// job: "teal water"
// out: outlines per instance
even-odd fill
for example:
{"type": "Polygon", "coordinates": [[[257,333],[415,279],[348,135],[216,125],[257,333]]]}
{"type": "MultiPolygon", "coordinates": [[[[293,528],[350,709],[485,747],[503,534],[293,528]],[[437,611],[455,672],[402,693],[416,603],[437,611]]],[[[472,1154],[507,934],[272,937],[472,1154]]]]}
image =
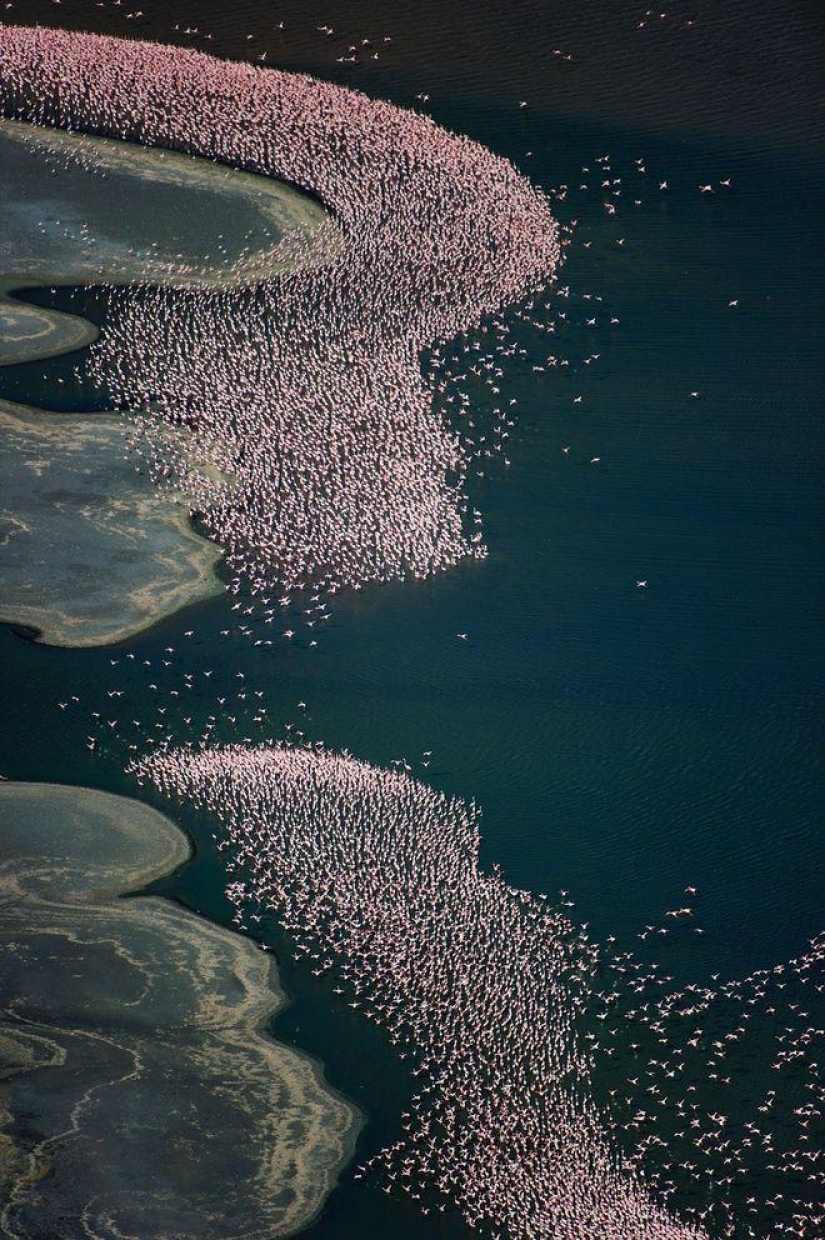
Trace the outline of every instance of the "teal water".
{"type": "Polygon", "coordinates": [[[72,1223],[82,1218],[95,1234],[271,1237],[290,1233],[318,1211],[339,1164],[348,1157],[357,1116],[325,1087],[312,1063],[260,1036],[259,1024],[278,1004],[267,959],[250,944],[167,901],[121,898],[126,888],[145,884],[186,857],[189,848],[174,824],[130,798],[113,798],[92,790],[8,782],[0,787],[4,961],[0,1029],[4,1068],[4,1155],[0,1170],[3,1233],[33,1240],[78,1234],[72,1223]],[[8,1142],[5,1108],[25,1121],[8,1142]],[[272,1193],[270,1180],[279,1172],[284,1192],[272,1193]],[[232,1090],[225,1088],[230,1063],[232,1090]]]}
{"type": "MultiPolygon", "coordinates": [[[[822,830],[822,361],[822,149],[805,56],[791,60],[810,33],[801,8],[743,19],[741,10],[703,6],[705,59],[690,56],[690,90],[666,76],[680,44],[675,30],[642,67],[611,18],[603,43],[591,36],[582,81],[594,83],[601,49],[605,77],[577,111],[569,74],[559,88],[522,25],[519,57],[505,65],[471,40],[459,50],[422,11],[419,30],[407,19],[399,66],[345,73],[312,40],[309,13],[298,19],[292,62],[409,104],[414,90],[432,90],[435,119],[503,151],[545,186],[594,184],[580,169],[607,152],[623,189],[618,218],[607,218],[597,192],[571,189],[558,214],[579,224],[561,282],[572,290],[541,317],[567,313],[551,334],[513,318],[513,333],[529,355],[508,367],[501,392],[520,401],[504,467],[489,467],[472,494],[484,517],[491,558],[427,583],[399,585],[340,598],[315,650],[302,639],[256,648],[245,638],[220,636],[234,618],[225,598],[195,606],[119,650],[70,652],[36,648],[5,628],[0,635],[4,683],[2,773],[134,792],[121,773],[133,718],[150,728],[161,700],[181,740],[212,712],[225,736],[278,734],[284,720],[374,763],[405,756],[429,781],[483,805],[484,861],[499,861],[512,881],[548,893],[566,889],[596,938],[614,934],[625,944],[693,884],[702,939],[658,953],[679,982],[738,975],[797,954],[825,922],[822,830]],[[92,760],[83,746],[91,709],[112,709],[105,692],[117,686],[122,739],[92,760]],[[273,728],[252,722],[256,702],[238,698],[237,670],[265,696],[273,728]],[[570,360],[569,371],[532,372],[549,352],[570,360]],[[729,177],[731,190],[702,196],[698,186],[729,177]],[[616,328],[585,325],[594,312],[622,320],[616,328]],[[64,712],[55,707],[74,691],[83,701],[64,712]],[[428,770],[415,766],[424,750],[434,751],[428,770]],[[775,53],[777,22],[787,42],[775,53]]],[[[362,1153],[392,1139],[411,1087],[381,1032],[336,1003],[329,982],[293,965],[276,926],[267,926],[293,1005],[277,1019],[277,1035],[323,1059],[329,1079],[368,1113],[362,1153]]],[[[462,1236],[450,1216],[436,1222],[368,1187],[345,1182],[308,1235],[318,1238],[462,1236]]],[[[219,921],[231,916],[209,822],[182,814],[199,853],[163,890],[219,921]]],[[[76,357],[0,371],[0,395],[58,406],[57,378],[76,357]]],[[[224,23],[222,48],[243,55],[241,31],[270,29],[259,6],[251,3],[224,23]]],[[[390,22],[362,5],[350,26],[376,36],[390,22]]],[[[199,7],[205,30],[219,28],[205,3],[199,7]]],[[[597,16],[585,5],[571,30],[597,16]]]]}

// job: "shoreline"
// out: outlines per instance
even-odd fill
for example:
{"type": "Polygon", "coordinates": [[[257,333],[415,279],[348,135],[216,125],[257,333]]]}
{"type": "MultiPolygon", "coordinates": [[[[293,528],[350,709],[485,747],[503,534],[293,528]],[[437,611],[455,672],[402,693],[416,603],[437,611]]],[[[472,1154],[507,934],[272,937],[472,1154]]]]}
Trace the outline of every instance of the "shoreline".
{"type": "MultiPolygon", "coordinates": [[[[65,413],[0,399],[0,418],[19,432],[7,438],[34,446],[49,459],[21,460],[20,443],[6,443],[3,525],[0,553],[5,579],[0,622],[24,627],[36,642],[59,647],[92,648],[127,641],[188,606],[217,596],[226,588],[217,571],[224,552],[196,528],[190,504],[170,504],[147,479],[142,486],[114,452],[114,428],[128,426],[118,413],[65,413]],[[43,492],[39,509],[30,501],[45,470],[69,476],[73,487],[43,492]],[[147,545],[155,533],[155,579],[141,580],[140,574],[154,554],[149,546],[141,547],[141,524],[147,545]],[[20,552],[26,543],[30,567],[42,560],[46,568],[34,577],[24,574],[20,552]],[[16,508],[11,494],[14,471],[34,485],[20,488],[16,508]],[[102,581],[109,568],[124,586],[107,594],[102,581]],[[67,513],[81,551],[60,522],[67,513]],[[125,602],[125,615],[116,615],[117,600],[125,602]],[[78,493],[75,502],[67,498],[70,488],[78,493]],[[61,445],[59,434],[73,432],[61,445]],[[40,543],[29,534],[40,529],[40,543]],[[78,446],[86,460],[77,463],[78,446]],[[63,578],[65,594],[55,588],[63,578]],[[130,577],[128,558],[135,561],[130,577]]],[[[53,220],[44,251],[37,247],[34,214],[21,228],[22,251],[14,252],[14,233],[0,260],[7,269],[0,277],[0,329],[6,328],[0,347],[0,366],[25,364],[86,349],[100,337],[98,326],[81,316],[26,302],[25,291],[57,285],[64,287],[140,282],[215,292],[327,261],[340,245],[339,231],[320,201],[277,180],[165,148],[149,147],[0,118],[0,140],[19,182],[21,166],[14,156],[22,148],[73,172],[78,164],[88,174],[135,182],[142,192],[193,193],[196,204],[241,205],[256,228],[257,245],[248,254],[243,233],[235,240],[236,257],[210,252],[222,248],[220,225],[208,223],[199,243],[211,253],[171,262],[161,253],[142,253],[139,243],[107,236],[105,213],[92,195],[92,213],[103,217],[101,240],[97,247],[67,241],[73,216],[53,220]]],[[[49,199],[36,208],[49,221],[49,199]]],[[[14,222],[15,197],[12,192],[9,219],[14,222]]],[[[18,203],[27,206],[24,188],[18,203]]]]}
{"type": "Polygon", "coordinates": [[[0,874],[0,921],[10,945],[12,1004],[0,1026],[0,1042],[13,1066],[5,1076],[6,1110],[13,1115],[15,1088],[23,1091],[30,1148],[23,1151],[3,1111],[7,1177],[0,1226],[12,1218],[20,1236],[43,1234],[55,1209],[80,1220],[85,1176],[96,1198],[110,1190],[109,1203],[95,1203],[99,1221],[109,1219],[112,1236],[135,1215],[144,1219],[142,1235],[161,1237],[174,1228],[179,1193],[192,1216],[215,1223],[198,1231],[205,1240],[238,1236],[286,1237],[306,1228],[317,1217],[355,1150],[363,1113],[324,1081],[323,1064],[273,1038],[266,1027],[287,1002],[274,965],[248,940],[165,897],[141,892],[192,857],[192,842],[170,818],[142,802],[89,788],[50,784],[3,782],[0,787],[5,859],[0,874]],[[231,1192],[212,1200],[209,1161],[236,1161],[250,1219],[235,1218],[231,1192]],[[207,1112],[201,1150],[185,1139],[191,1105],[207,1112]],[[41,955],[27,996],[25,958],[44,935],[50,955],[41,955]],[[135,1131],[122,1129],[120,1117],[137,1104],[141,1120],[135,1131]],[[85,1171],[83,1157],[106,1146],[93,1173],[85,1171]],[[185,1106],[170,1128],[168,1108],[179,1104],[181,1091],[185,1106]],[[141,1187],[154,1158],[158,1160],[150,1191],[141,1187]],[[142,1169],[131,1185],[129,1162],[136,1154],[142,1169]],[[121,986],[117,999],[111,995],[111,977],[121,986]],[[13,989],[18,959],[21,994],[13,989]],[[50,965],[56,976],[44,984],[50,965]]]}
{"type": "MultiPolygon", "coordinates": [[[[202,257],[122,248],[104,238],[98,251],[79,244],[67,260],[72,275],[37,268],[50,260],[35,251],[21,270],[4,271],[0,277],[0,293],[50,285],[145,285],[217,292],[245,286],[328,263],[343,251],[343,237],[331,211],[317,196],[291,182],[171,147],[146,145],[129,138],[117,138],[18,120],[0,114],[0,140],[58,162],[58,168],[68,172],[78,168],[95,180],[113,177],[134,182],[139,188],[204,193],[218,204],[236,203],[250,212],[261,235],[257,247],[247,254],[246,245],[235,258],[209,254],[202,257]]],[[[223,236],[219,233],[208,237],[212,248],[223,236]]]]}
{"type": "Polygon", "coordinates": [[[3,438],[4,501],[0,501],[0,523],[4,537],[0,553],[5,588],[0,606],[1,622],[37,630],[39,643],[72,648],[100,647],[130,639],[183,608],[218,595],[225,589],[217,570],[223,556],[219,547],[196,530],[187,507],[169,502],[125,460],[123,433],[127,425],[120,415],[56,413],[0,400],[0,423],[8,433],[3,438]]]}

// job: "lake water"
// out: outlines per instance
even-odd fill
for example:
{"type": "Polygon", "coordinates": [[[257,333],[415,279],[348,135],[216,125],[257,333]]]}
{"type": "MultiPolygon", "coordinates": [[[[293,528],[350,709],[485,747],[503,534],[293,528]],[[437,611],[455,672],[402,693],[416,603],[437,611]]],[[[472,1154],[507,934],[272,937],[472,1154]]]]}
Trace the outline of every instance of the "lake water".
{"type": "MultiPolygon", "coordinates": [[[[367,4],[281,7],[288,29],[276,37],[270,7],[249,0],[239,6],[150,4],[128,33],[170,39],[177,20],[216,32],[210,50],[235,56],[269,48],[269,62],[306,69],[406,105],[426,91],[434,119],[502,151],[543,186],[570,186],[558,217],[579,222],[561,281],[571,292],[541,313],[552,334],[514,318],[512,331],[529,356],[508,367],[501,391],[519,401],[507,457],[473,481],[472,498],[484,514],[490,557],[431,581],[341,595],[316,650],[302,640],[263,648],[222,633],[233,617],[225,597],[199,604],[118,650],[66,651],[34,647],[5,627],[0,633],[5,685],[0,771],[13,778],[60,781],[131,793],[121,744],[87,758],[89,715],[115,686],[124,689],[123,717],[154,721],[160,698],[194,672],[196,686],[175,716],[182,740],[226,695],[239,722],[253,714],[237,695],[236,671],[265,693],[270,717],[380,765],[404,755],[430,782],[482,804],[485,863],[500,862],[511,881],[546,893],[566,889],[595,936],[634,945],[636,932],[697,886],[696,919],[707,934],[656,951],[679,982],[740,975],[796,955],[823,925],[822,747],[823,453],[821,394],[823,132],[812,53],[817,23],[805,6],[681,5],[640,31],[641,6],[563,6],[553,15],[535,5],[422,5],[396,19],[367,4]],[[349,43],[393,34],[377,63],[335,64],[349,43]],[[622,177],[617,217],[605,214],[596,157],[610,155],[611,178],[622,177]],[[327,21],[347,38],[328,41],[313,28],[327,21]],[[550,352],[571,365],[533,372],[550,352]],[[434,752],[426,773],[416,764],[426,749],[434,752]],[[82,703],[56,709],[74,691],[82,703]]],[[[277,1019],[277,1035],[324,1060],[329,1079],[367,1112],[363,1153],[394,1137],[410,1086],[383,1033],[335,1002],[330,983],[292,964],[276,926],[267,927],[293,1005],[277,1019]]],[[[411,1205],[346,1181],[308,1235],[321,1240],[464,1235],[454,1219],[425,1220],[411,1205]]],[[[183,818],[199,852],[162,890],[218,921],[231,918],[209,822],[183,818]]],[[[79,358],[0,370],[0,396],[61,408],[83,404],[77,390],[58,384],[79,358]]],[[[112,16],[76,5],[66,23],[122,31],[112,16]]],[[[36,298],[69,309],[66,293],[36,298]]]]}

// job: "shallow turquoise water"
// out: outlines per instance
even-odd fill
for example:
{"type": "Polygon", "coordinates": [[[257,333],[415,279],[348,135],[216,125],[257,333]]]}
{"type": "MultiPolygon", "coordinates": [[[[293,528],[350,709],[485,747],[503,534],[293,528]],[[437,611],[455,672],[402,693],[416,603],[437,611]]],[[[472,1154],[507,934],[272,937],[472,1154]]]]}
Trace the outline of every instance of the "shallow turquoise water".
{"type": "MultiPolygon", "coordinates": [[[[525,35],[518,64],[498,65],[485,87],[484,48],[456,47],[422,24],[421,49],[409,34],[401,66],[354,78],[373,92],[408,103],[414,89],[432,89],[435,118],[506,153],[544,185],[580,184],[579,170],[607,151],[628,203],[616,222],[606,218],[598,195],[572,190],[559,215],[579,220],[578,239],[560,279],[571,287],[566,324],[544,338],[516,322],[530,360],[508,371],[504,391],[521,402],[508,450],[512,466],[491,468],[473,496],[484,515],[491,557],[426,584],[393,586],[339,599],[317,650],[281,641],[268,650],[219,636],[232,615],[221,599],[169,620],[122,652],[61,652],[33,648],[4,629],[0,644],[8,685],[1,771],[16,777],[86,783],[123,791],[122,749],[85,761],[86,707],[124,686],[130,718],[155,718],[150,681],[177,688],[185,671],[215,670],[177,713],[180,734],[236,690],[235,671],[266,692],[273,720],[302,720],[297,701],[309,703],[308,733],[377,763],[434,752],[427,779],[482,804],[485,861],[500,861],[511,880],[545,892],[567,888],[597,937],[613,932],[624,942],[694,884],[704,940],[660,954],[679,979],[705,981],[711,972],[733,975],[795,955],[823,924],[822,763],[822,365],[821,131],[798,120],[812,102],[804,72],[776,66],[767,46],[776,26],[739,45],[733,8],[718,61],[693,62],[694,88],[680,96],[654,64],[642,88],[634,60],[617,34],[602,90],[575,114],[568,83],[555,94],[545,65],[525,35]],[[530,363],[551,351],[571,359],[570,374],[533,374],[530,363]],[[84,702],[74,713],[54,709],[80,682],[84,702]],[[585,326],[595,309],[622,319],[617,328],[585,326]],[[730,175],[731,191],[701,196],[698,186],[730,175]],[[790,104],[767,111],[784,73],[790,104]],[[640,94],[662,101],[641,124],[640,94]],[[515,103],[532,89],[539,102],[520,115],[515,103]],[[745,66],[741,85],[729,60],[737,46],[745,66]],[[764,74],[765,99],[755,98],[754,63],[764,74]],[[583,292],[600,294],[603,306],[576,299],[583,292]],[[649,170],[644,179],[633,171],[640,155],[649,170]]],[[[331,1080],[368,1110],[362,1149],[392,1138],[409,1087],[381,1033],[335,1003],[327,985],[284,959],[282,981],[296,1002],[278,1021],[278,1034],[322,1057],[331,1080]]],[[[401,1202],[350,1184],[335,1194],[313,1238],[461,1236],[452,1220],[434,1224],[401,1202]]],[[[208,822],[185,818],[203,851],[166,889],[212,917],[229,918],[208,822]]],[[[53,401],[60,361],[0,373],[0,394],[53,401]]],[[[258,6],[250,4],[224,28],[225,49],[240,52],[240,28],[264,30],[258,6]]],[[[294,47],[297,60],[310,39],[307,14],[294,47]]],[[[328,57],[324,75],[344,78],[328,57]]]]}

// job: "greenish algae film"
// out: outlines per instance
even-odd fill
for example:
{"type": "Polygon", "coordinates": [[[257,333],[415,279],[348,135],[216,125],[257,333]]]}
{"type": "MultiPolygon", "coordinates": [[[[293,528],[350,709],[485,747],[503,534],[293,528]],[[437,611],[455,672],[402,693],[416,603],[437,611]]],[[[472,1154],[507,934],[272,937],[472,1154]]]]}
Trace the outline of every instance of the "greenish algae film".
{"type": "Polygon", "coordinates": [[[120,898],[183,863],[189,851],[185,837],[167,817],[136,801],[92,790],[52,784],[0,784],[0,918],[5,962],[0,989],[0,1050],[4,1067],[0,1081],[0,1233],[21,1238],[139,1235],[144,1240],[189,1236],[269,1240],[292,1233],[315,1217],[352,1150],[360,1119],[354,1109],[324,1083],[315,1062],[264,1035],[262,1025],[282,1000],[267,957],[251,943],[159,897],[120,898]]]}

